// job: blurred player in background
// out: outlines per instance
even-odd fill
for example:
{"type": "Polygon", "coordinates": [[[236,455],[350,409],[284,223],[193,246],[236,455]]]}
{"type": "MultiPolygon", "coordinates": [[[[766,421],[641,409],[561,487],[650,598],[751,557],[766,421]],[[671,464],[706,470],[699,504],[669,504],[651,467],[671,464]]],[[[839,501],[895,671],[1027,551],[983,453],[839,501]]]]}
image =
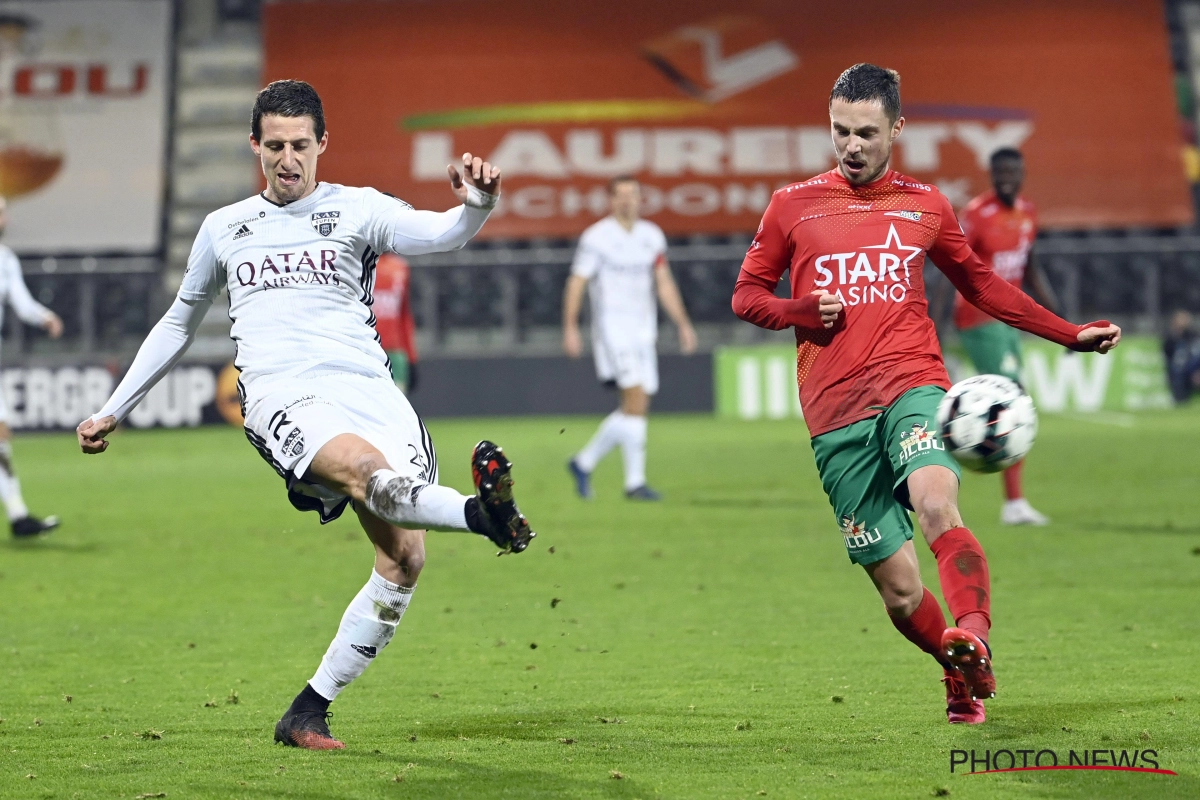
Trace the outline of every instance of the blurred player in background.
{"type": "MultiPolygon", "coordinates": [[[[30,515],[22,496],[20,485],[13,466],[13,452],[5,398],[0,391],[0,497],[5,507],[13,536],[17,538],[31,538],[50,531],[59,525],[58,517],[52,516],[41,519],[30,515]]],[[[63,331],[62,322],[57,315],[33,299],[26,286],[18,258],[9,247],[0,243],[0,323],[2,323],[3,303],[10,304],[21,322],[44,329],[52,339],[60,337],[63,331]]],[[[0,238],[2,238],[7,224],[7,201],[0,195],[0,238]]]]}
{"type": "Polygon", "coordinates": [[[406,393],[416,388],[418,356],[415,339],[415,325],[410,302],[410,267],[405,259],[394,253],[381,254],[376,267],[376,283],[373,291],[374,301],[372,309],[376,317],[376,328],[382,346],[389,360],[393,379],[397,386],[406,393]]]}
{"type": "Polygon", "coordinates": [[[970,249],[947,199],[936,188],[889,169],[892,145],[903,129],[898,73],[870,64],[856,64],[839,76],[829,98],[831,130],[837,165],[832,171],[775,192],[742,266],[732,301],[737,316],[769,330],[796,329],[798,388],[819,473],[852,562],[862,566],[876,586],[895,628],[944,667],[948,722],[975,724],[985,721],[984,699],[994,696],[995,680],[990,661],[990,577],[985,553],[957,509],[960,468],[937,436],[936,409],[950,385],[925,297],[923,270],[926,252],[966,298],[1000,320],[1074,349],[1107,351],[1118,343],[1121,329],[1102,321],[1079,327],[1058,318],[988,269],[970,249]],[[909,511],[914,511],[937,562],[941,588],[957,627],[948,627],[940,603],[921,581],[909,511]],[[776,285],[790,269],[791,299],[775,297],[776,285]]]}
{"type": "Polygon", "coordinates": [[[252,114],[250,144],[261,163],[268,187],[260,194],[211,213],[197,234],[177,299],[144,341],[131,367],[105,406],[77,428],[84,453],[104,453],[109,443],[104,439],[184,354],[210,305],[224,287],[228,292],[247,439],[286,482],[289,499],[299,511],[317,511],[323,523],[337,519],[350,504],[376,551],[372,575],[350,604],[318,669],[275,726],[275,741],[309,749],[342,749],[327,725],[329,705],[388,645],[408,606],[425,560],[425,529],[467,531],[483,535],[508,552],[524,551],[534,534],[512,500],[511,464],[492,442],[479,442],[470,459],[477,494],[468,497],[438,483],[437,457],[428,431],[393,381],[373,324],[370,303],[377,253],[434,253],[461,247],[483,226],[499,195],[499,169],[465,153],[460,170],[448,166],[449,184],[462,204],[443,213],[421,211],[375,190],[317,182],[317,164],[329,141],[320,98],[310,84],[277,80],[258,93],[252,114]]]}
{"type": "MultiPolygon", "coordinates": [[[[1037,233],[1036,211],[1031,201],[1020,195],[1024,177],[1023,155],[1015,148],[1003,148],[991,154],[990,169],[993,188],[972,200],[960,215],[961,226],[970,247],[997,276],[1021,290],[1027,282],[1034,298],[1048,309],[1057,310],[1057,301],[1043,272],[1033,258],[1033,248],[1037,233]]],[[[1018,331],[984,312],[955,292],[953,319],[963,344],[979,373],[1003,375],[1020,384],[1022,360],[1018,331]]],[[[1022,477],[1023,462],[1019,462],[1003,472],[1003,482],[1006,498],[1001,514],[1002,523],[1010,525],[1046,525],[1050,520],[1033,508],[1023,494],[1022,477]]],[[[953,291],[953,284],[945,284],[945,292],[953,291]]]]}
{"type": "Polygon", "coordinates": [[[590,477],[597,464],[614,447],[621,445],[624,464],[624,486],[627,499],[660,501],[660,494],[647,485],[645,470],[648,413],[651,397],[657,392],[659,381],[657,363],[657,299],[678,329],[680,350],[687,355],[696,351],[697,339],[666,257],[667,242],[660,227],[640,218],[641,194],[637,179],[622,175],[609,182],[610,215],[587,228],[581,237],[564,293],[564,351],[572,358],[582,355],[579,319],[584,289],[588,287],[592,308],[591,329],[597,376],[603,382],[620,388],[620,407],[606,418],[590,441],[567,463],[579,495],[588,500],[592,495],[590,477]]]}

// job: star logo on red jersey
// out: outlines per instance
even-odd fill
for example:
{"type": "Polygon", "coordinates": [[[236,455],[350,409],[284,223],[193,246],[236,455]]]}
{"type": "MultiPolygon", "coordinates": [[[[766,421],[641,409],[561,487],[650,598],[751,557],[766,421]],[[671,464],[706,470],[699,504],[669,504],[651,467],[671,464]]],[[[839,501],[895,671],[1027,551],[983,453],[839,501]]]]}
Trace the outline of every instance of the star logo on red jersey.
{"type": "Polygon", "coordinates": [[[902,261],[906,274],[905,282],[911,287],[909,262],[924,250],[920,247],[904,245],[901,240],[894,224],[891,224],[885,242],[880,245],[865,246],[861,249],[871,249],[892,250],[909,253],[902,261]]]}

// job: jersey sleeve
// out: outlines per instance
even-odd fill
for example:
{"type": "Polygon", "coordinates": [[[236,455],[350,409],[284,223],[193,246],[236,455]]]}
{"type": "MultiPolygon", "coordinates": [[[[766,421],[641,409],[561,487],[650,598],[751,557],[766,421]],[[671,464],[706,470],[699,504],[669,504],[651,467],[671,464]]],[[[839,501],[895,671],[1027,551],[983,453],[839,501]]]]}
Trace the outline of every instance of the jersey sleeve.
{"type": "Polygon", "coordinates": [[[667,263],[667,255],[668,243],[665,234],[657,225],[654,227],[656,252],[654,266],[665,266],[667,263]]]}
{"type": "Polygon", "coordinates": [[[780,194],[776,194],[766,209],[757,233],[743,262],[734,290],[732,301],[733,311],[740,319],[770,330],[781,330],[788,327],[823,328],[819,310],[819,295],[813,294],[791,299],[779,298],[774,295],[777,284],[790,265],[794,247],[783,228],[780,216],[779,200],[780,194]]]}
{"type": "Polygon", "coordinates": [[[8,274],[8,301],[20,319],[28,325],[44,325],[51,318],[52,312],[32,297],[24,281],[19,259],[9,250],[4,256],[4,269],[8,274]]]}
{"type": "Polygon", "coordinates": [[[589,228],[580,238],[571,266],[571,275],[581,277],[588,280],[592,279],[598,272],[602,261],[600,252],[596,245],[596,236],[593,230],[589,228]]]}
{"type": "Polygon", "coordinates": [[[209,301],[214,300],[226,282],[225,270],[219,263],[209,228],[209,220],[205,219],[194,241],[183,280],[179,292],[179,297],[192,302],[209,301]]]}
{"type": "Polygon", "coordinates": [[[416,210],[410,204],[374,190],[368,190],[363,202],[368,218],[366,230],[369,243],[378,253],[393,252],[402,255],[416,255],[460,249],[479,232],[497,201],[497,196],[487,194],[468,184],[468,202],[444,212],[416,210]]]}
{"type": "Polygon", "coordinates": [[[957,223],[951,206],[944,196],[940,196],[941,206],[941,224],[938,236],[929,250],[929,256],[967,301],[989,315],[1012,326],[1073,349],[1080,349],[1077,335],[1085,326],[1078,326],[1063,320],[1035,302],[1026,294],[1002,279],[992,270],[988,269],[972,250],[965,235],[957,223]]]}
{"type": "Polygon", "coordinates": [[[743,262],[742,271],[767,280],[773,284],[779,281],[790,265],[792,254],[792,245],[783,226],[781,218],[781,193],[776,193],[772,198],[760,223],[759,228],[743,262]]]}
{"type": "Polygon", "coordinates": [[[977,248],[978,242],[978,216],[976,208],[972,206],[969,206],[958,219],[959,226],[966,240],[969,247],[973,250],[977,248]]]}

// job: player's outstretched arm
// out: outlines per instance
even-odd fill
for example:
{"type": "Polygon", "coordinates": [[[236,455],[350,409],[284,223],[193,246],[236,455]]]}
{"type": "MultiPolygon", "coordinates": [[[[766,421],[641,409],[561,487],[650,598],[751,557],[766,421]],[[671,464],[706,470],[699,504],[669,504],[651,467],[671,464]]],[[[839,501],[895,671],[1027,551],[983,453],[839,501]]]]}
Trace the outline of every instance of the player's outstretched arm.
{"type": "Polygon", "coordinates": [[[186,300],[178,296],[170,309],[151,331],[142,345],[124,378],[102,409],[77,427],[77,439],[84,454],[103,453],[109,444],[104,439],[144,397],[149,390],[176,364],[189,347],[204,316],[211,304],[209,300],[186,300]]]}
{"type": "Polygon", "coordinates": [[[1120,328],[1104,320],[1078,325],[1062,319],[1035,302],[1030,296],[1003,280],[984,265],[971,249],[957,224],[948,201],[942,198],[946,209],[942,212],[943,225],[928,255],[966,300],[999,321],[1077,351],[1092,351],[1106,353],[1118,345],[1121,334],[1120,328]]]}
{"type": "Polygon", "coordinates": [[[404,255],[416,255],[460,249],[479,232],[498,200],[500,187],[500,169],[466,152],[462,158],[462,173],[452,164],[447,168],[452,190],[462,204],[445,212],[419,211],[405,205],[395,205],[386,221],[388,232],[385,243],[391,251],[404,255]]]}
{"type": "Polygon", "coordinates": [[[589,280],[581,275],[574,274],[569,276],[564,289],[563,312],[563,346],[565,354],[572,358],[578,358],[582,353],[582,341],[579,325],[579,319],[583,295],[589,280]]]}
{"type": "Polygon", "coordinates": [[[655,268],[655,278],[659,302],[678,329],[680,348],[685,355],[696,352],[698,342],[696,333],[688,315],[681,295],[666,258],[662,257],[655,268]]]}

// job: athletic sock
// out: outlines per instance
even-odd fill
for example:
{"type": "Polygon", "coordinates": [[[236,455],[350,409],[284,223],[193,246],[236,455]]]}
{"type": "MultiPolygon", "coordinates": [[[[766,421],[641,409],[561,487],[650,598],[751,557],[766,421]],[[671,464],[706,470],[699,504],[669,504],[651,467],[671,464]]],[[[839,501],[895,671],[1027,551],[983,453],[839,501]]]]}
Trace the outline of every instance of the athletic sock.
{"type": "Polygon", "coordinates": [[[575,455],[574,460],[577,466],[586,473],[593,472],[600,460],[621,441],[620,429],[624,415],[618,410],[609,414],[602,422],[593,436],[585,446],[575,455]]]}
{"type": "Polygon", "coordinates": [[[648,420],[645,416],[623,414],[620,427],[622,452],[624,467],[624,487],[627,492],[646,485],[645,467],[648,420]]]}
{"type": "Polygon", "coordinates": [[[330,701],[336,698],[342,689],[359,676],[391,640],[411,598],[413,588],[405,588],[386,580],[373,570],[371,578],[350,603],[341,620],[338,631],[309,684],[322,697],[330,701]]]}
{"type": "Polygon", "coordinates": [[[466,516],[465,505],[470,498],[449,487],[426,483],[400,475],[392,470],[382,469],[375,472],[368,481],[366,496],[366,507],[376,516],[402,528],[469,531],[466,516]]]}
{"type": "Polygon", "coordinates": [[[0,445],[0,500],[4,503],[9,521],[13,521],[26,517],[29,513],[22,496],[19,479],[15,475],[12,465],[12,447],[10,441],[2,441],[0,445]]]}
{"type": "Polygon", "coordinates": [[[935,596],[928,588],[924,588],[923,598],[917,609],[908,618],[901,618],[888,611],[890,619],[897,630],[920,649],[930,654],[941,664],[946,667],[940,648],[942,634],[947,627],[943,611],[935,596]]]}
{"type": "Polygon", "coordinates": [[[966,527],[952,528],[933,541],[931,549],[937,560],[942,592],[948,607],[958,626],[971,632],[986,642],[990,627],[990,579],[986,557],[979,542],[966,527]]]}
{"type": "Polygon", "coordinates": [[[332,700],[321,695],[307,682],[305,687],[294,699],[285,716],[293,712],[306,711],[326,712],[332,700]]]}
{"type": "Polygon", "coordinates": [[[1020,499],[1023,497],[1021,472],[1024,461],[1020,461],[1003,471],[1003,479],[1006,499],[1010,501],[1020,499]]]}

